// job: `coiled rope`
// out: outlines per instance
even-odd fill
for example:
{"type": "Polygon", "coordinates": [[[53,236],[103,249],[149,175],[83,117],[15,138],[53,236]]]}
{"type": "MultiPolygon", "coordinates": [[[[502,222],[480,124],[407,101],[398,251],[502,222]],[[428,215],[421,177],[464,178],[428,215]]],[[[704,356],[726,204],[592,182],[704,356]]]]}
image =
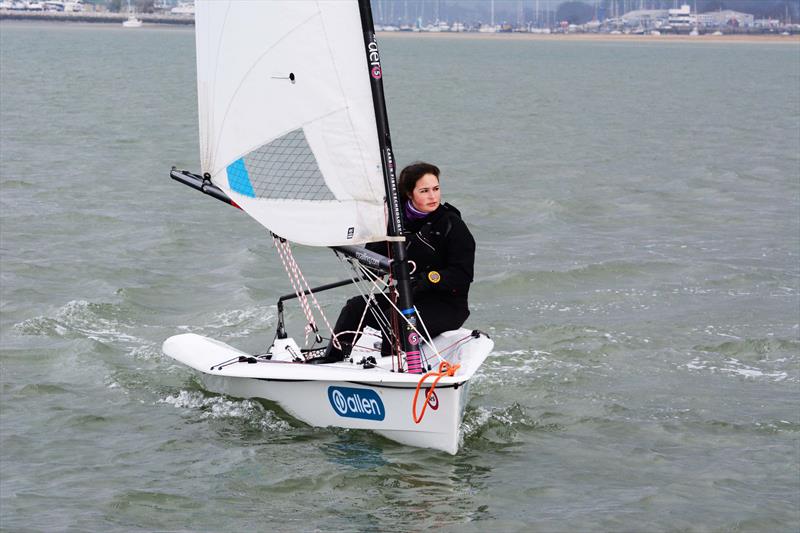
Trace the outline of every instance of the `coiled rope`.
{"type": "Polygon", "coordinates": [[[414,396],[412,406],[412,415],[415,423],[419,424],[423,418],[431,397],[433,396],[435,387],[441,378],[447,376],[454,376],[456,371],[460,368],[460,364],[451,365],[448,361],[442,361],[439,366],[438,371],[432,371],[424,374],[418,383],[414,396]],[[424,405],[418,417],[417,414],[417,402],[419,393],[425,381],[431,376],[436,376],[426,394],[424,405]]]}

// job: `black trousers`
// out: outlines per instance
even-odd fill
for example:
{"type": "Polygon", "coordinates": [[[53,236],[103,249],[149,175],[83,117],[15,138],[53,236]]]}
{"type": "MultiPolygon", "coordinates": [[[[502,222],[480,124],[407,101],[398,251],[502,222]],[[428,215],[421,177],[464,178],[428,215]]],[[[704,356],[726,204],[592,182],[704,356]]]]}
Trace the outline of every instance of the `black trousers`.
{"type": "MultiPolygon", "coordinates": [[[[421,320],[425,325],[424,329],[421,324],[416,325],[419,332],[424,335],[425,327],[432,338],[444,332],[460,328],[470,314],[465,305],[459,305],[435,298],[428,297],[415,302],[421,320]]],[[[334,334],[347,331],[354,331],[358,326],[367,304],[363,297],[358,296],[348,300],[341,311],[334,328],[334,334]]],[[[350,353],[361,334],[344,333],[336,336],[342,346],[341,355],[335,348],[329,349],[329,353],[335,354],[342,358],[350,353]]],[[[384,316],[388,319],[391,327],[392,313],[396,313],[386,298],[381,295],[377,295],[375,300],[371,305],[378,307],[384,316]]],[[[363,325],[382,331],[381,327],[372,310],[368,310],[364,317],[363,325]]],[[[384,333],[381,351],[384,356],[392,353],[391,343],[384,333]]]]}

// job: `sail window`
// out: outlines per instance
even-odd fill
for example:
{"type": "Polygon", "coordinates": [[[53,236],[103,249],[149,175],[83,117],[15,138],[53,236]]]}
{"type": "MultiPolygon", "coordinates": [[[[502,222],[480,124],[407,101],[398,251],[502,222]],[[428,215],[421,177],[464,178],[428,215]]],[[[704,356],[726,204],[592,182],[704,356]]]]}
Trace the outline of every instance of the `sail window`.
{"type": "MultiPolygon", "coordinates": [[[[228,175],[231,188],[243,194],[260,198],[303,200],[315,201],[336,199],[326,184],[302,129],[297,129],[262,146],[246,155],[243,159],[244,175],[252,193],[248,195],[246,186],[238,186],[239,182],[231,179],[231,169],[237,162],[228,167],[228,175]]],[[[235,174],[239,176],[243,173],[239,171],[235,174]]]]}

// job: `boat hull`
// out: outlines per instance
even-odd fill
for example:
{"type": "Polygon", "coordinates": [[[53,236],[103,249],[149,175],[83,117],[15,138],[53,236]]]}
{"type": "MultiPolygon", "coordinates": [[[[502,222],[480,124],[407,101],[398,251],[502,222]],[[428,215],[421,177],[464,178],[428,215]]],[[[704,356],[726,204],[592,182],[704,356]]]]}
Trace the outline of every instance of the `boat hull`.
{"type": "MultiPolygon", "coordinates": [[[[218,368],[219,363],[240,357],[253,358],[220,342],[193,334],[173,336],[164,343],[165,354],[199,371],[205,387],[212,392],[243,398],[263,398],[277,403],[290,415],[312,426],[370,430],[402,444],[439,450],[452,454],[457,453],[460,443],[459,429],[468,397],[469,379],[494,345],[487,337],[481,336],[451,355],[464,364],[464,374],[441,378],[425,407],[427,390],[433,380],[429,377],[417,393],[417,385],[423,376],[392,372],[388,362],[382,367],[369,369],[350,363],[311,365],[281,361],[240,362],[218,368]],[[415,394],[417,419],[425,406],[424,417],[415,423],[414,408],[415,394]]],[[[468,330],[447,333],[462,334],[468,330]]]]}
{"type": "MultiPolygon", "coordinates": [[[[290,415],[312,426],[370,430],[402,444],[419,447],[432,448],[455,454],[459,447],[459,427],[468,389],[468,382],[444,389],[438,387],[434,390],[438,403],[436,411],[429,406],[422,421],[414,425],[412,414],[412,402],[415,389],[341,382],[314,381],[286,382],[247,378],[232,378],[202,374],[202,380],[206,388],[213,392],[241,398],[262,398],[276,402],[290,415]]],[[[425,401],[423,390],[418,397],[419,410],[425,401]]]]}

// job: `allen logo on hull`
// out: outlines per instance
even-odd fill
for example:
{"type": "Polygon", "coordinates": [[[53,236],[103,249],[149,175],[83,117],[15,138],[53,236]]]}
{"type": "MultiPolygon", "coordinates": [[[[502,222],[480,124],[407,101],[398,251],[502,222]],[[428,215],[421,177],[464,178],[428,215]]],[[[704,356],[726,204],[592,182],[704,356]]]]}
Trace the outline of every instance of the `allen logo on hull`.
{"type": "Polygon", "coordinates": [[[374,391],[370,389],[358,389],[354,388],[330,386],[328,389],[328,396],[330,404],[334,410],[339,416],[353,418],[381,421],[385,419],[385,411],[384,406],[378,394],[374,391]]]}

